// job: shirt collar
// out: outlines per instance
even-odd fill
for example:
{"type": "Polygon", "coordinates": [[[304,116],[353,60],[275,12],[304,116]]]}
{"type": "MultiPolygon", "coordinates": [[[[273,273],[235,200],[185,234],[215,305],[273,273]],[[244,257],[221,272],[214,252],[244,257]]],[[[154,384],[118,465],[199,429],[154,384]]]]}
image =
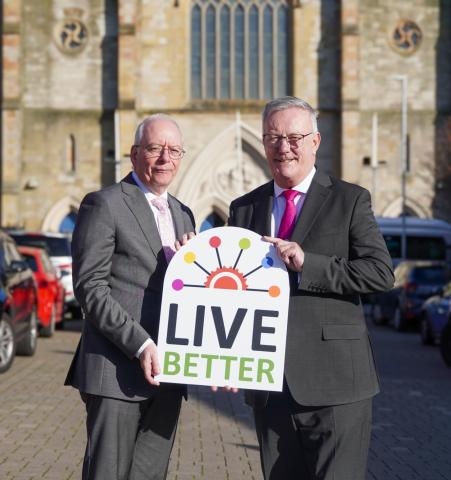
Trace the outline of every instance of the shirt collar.
{"type": "Polygon", "coordinates": [[[164,198],[167,202],[168,196],[168,195],[167,191],[160,195],[156,195],[156,194],[149,190],[149,188],[144,185],[134,171],[132,171],[132,176],[134,180],[140,189],[145,195],[148,200],[151,200],[157,197],[162,198],[164,198]]]}
{"type": "MultiPolygon", "coordinates": [[[[317,168],[313,167],[309,174],[297,185],[291,188],[293,190],[300,191],[298,192],[306,194],[308,190],[309,189],[314,176],[316,172],[316,169],[317,168]]],[[[274,192],[275,198],[279,197],[286,189],[282,188],[274,181],[274,192]]]]}

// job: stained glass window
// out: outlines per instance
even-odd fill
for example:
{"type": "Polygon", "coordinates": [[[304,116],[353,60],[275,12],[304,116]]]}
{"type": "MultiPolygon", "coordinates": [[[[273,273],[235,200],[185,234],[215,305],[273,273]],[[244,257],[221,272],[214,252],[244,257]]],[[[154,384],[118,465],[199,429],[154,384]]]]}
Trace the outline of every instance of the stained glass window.
{"type": "Polygon", "coordinates": [[[220,67],[221,85],[221,98],[226,99],[230,98],[230,49],[230,8],[226,5],[224,5],[221,10],[221,23],[220,21],[221,35],[220,53],[221,59],[220,67]]]}
{"type": "Polygon", "coordinates": [[[215,64],[216,50],[216,39],[215,16],[215,11],[214,7],[210,5],[207,10],[206,17],[206,82],[207,98],[216,98],[216,68],[215,64]]]}
{"type": "Polygon", "coordinates": [[[258,25],[259,17],[257,8],[255,5],[250,8],[248,19],[249,19],[249,26],[248,30],[249,34],[249,53],[248,57],[249,65],[249,87],[248,94],[249,98],[259,98],[259,36],[258,25]]]}
{"type": "Polygon", "coordinates": [[[192,8],[191,17],[191,76],[192,80],[191,84],[192,98],[201,98],[201,72],[202,74],[201,65],[201,8],[196,5],[192,8]]]}
{"type": "Polygon", "coordinates": [[[290,12],[287,0],[191,0],[191,94],[193,99],[208,99],[237,100],[267,99],[289,94],[289,66],[290,12]]]}

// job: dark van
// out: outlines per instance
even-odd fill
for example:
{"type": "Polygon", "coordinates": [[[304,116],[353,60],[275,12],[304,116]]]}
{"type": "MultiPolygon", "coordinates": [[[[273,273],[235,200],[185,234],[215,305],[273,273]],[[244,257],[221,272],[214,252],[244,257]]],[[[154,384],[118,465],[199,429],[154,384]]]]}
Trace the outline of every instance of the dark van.
{"type": "MultiPolygon", "coordinates": [[[[441,220],[412,217],[405,217],[406,251],[406,260],[442,261],[451,262],[451,224],[441,220]]],[[[384,238],[395,267],[402,259],[402,246],[403,220],[400,216],[396,218],[378,217],[376,219],[380,230],[384,238]]]]}

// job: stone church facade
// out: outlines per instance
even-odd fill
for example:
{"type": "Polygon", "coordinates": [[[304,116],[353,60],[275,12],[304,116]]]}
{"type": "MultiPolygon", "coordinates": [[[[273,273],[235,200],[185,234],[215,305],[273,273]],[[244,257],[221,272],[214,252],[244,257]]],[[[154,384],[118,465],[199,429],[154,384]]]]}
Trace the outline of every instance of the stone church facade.
{"type": "Polygon", "coordinates": [[[319,112],[319,126],[322,136],[317,166],[330,173],[368,188],[373,193],[373,207],[377,215],[398,216],[402,209],[400,148],[401,128],[401,75],[407,78],[409,156],[405,207],[408,214],[451,220],[451,6],[447,1],[433,0],[193,0],[4,0],[2,16],[1,225],[53,231],[70,230],[84,194],[121,179],[131,168],[129,153],[136,124],[149,113],[166,112],[178,121],[184,134],[186,154],[171,192],[192,207],[198,224],[218,225],[226,220],[229,202],[270,178],[261,143],[261,110],[268,98],[288,94],[307,99],[319,112]],[[377,164],[373,156],[373,129],[377,121],[377,164]]]}

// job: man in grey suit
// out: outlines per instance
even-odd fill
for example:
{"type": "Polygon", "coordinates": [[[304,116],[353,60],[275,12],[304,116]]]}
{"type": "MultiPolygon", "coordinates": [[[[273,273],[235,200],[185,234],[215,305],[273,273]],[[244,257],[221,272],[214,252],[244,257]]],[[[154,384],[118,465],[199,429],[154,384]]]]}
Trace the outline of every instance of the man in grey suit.
{"type": "Polygon", "coordinates": [[[65,383],[79,390],[86,405],[87,417],[87,443],[83,467],[83,480],[141,480],[165,478],[179,414],[182,396],[186,394],[186,386],[162,385],[154,378],[160,371],[155,341],[158,337],[159,318],[165,270],[177,244],[183,244],[194,235],[194,218],[189,208],[167,193],[167,189],[176,174],[184,152],[180,129],[172,118],[158,113],[147,118],[138,126],[131,152],[133,171],[117,184],[89,194],[82,200],[73,237],[73,277],[75,294],[84,312],[83,332],[65,383]]]}
{"type": "Polygon", "coordinates": [[[268,102],[263,113],[263,141],[273,180],[231,203],[229,225],[247,228],[262,235],[275,246],[277,252],[289,269],[291,286],[283,393],[246,392],[246,400],[253,408],[264,476],[268,480],[314,479],[331,480],[364,480],[370,436],[372,397],[380,390],[360,298],[361,294],[389,289],[393,282],[391,260],[373,215],[368,190],[331,177],[316,169],[315,162],[321,138],[317,126],[316,113],[308,103],[294,97],[285,97],[268,102]]]}

